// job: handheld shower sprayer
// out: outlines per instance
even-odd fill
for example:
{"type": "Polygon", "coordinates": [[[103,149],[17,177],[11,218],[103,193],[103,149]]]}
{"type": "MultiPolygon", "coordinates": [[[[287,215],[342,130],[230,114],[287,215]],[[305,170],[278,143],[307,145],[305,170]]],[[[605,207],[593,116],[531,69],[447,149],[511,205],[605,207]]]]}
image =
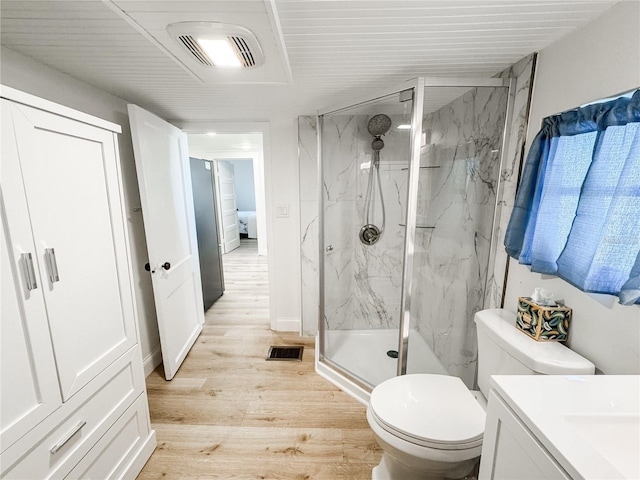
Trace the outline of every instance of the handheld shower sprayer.
{"type": "Polygon", "coordinates": [[[370,168],[367,189],[365,197],[365,201],[364,212],[365,216],[364,221],[365,225],[361,229],[359,235],[360,241],[366,245],[372,245],[378,241],[384,231],[385,225],[385,213],[384,200],[382,192],[379,167],[380,157],[380,152],[384,147],[384,142],[380,137],[389,131],[392,124],[391,120],[387,115],[381,114],[377,114],[370,119],[367,125],[367,130],[374,138],[371,144],[373,152],[373,156],[370,168]],[[375,194],[374,175],[376,178],[377,187],[380,200],[382,216],[380,227],[378,227],[372,223],[375,209],[374,198],[375,194]]]}
{"type": "Polygon", "coordinates": [[[374,161],[379,163],[379,153],[384,147],[384,143],[380,136],[387,134],[386,133],[390,130],[392,122],[388,116],[383,114],[377,114],[370,119],[367,126],[368,131],[374,138],[371,144],[371,147],[374,152],[374,161]]]}

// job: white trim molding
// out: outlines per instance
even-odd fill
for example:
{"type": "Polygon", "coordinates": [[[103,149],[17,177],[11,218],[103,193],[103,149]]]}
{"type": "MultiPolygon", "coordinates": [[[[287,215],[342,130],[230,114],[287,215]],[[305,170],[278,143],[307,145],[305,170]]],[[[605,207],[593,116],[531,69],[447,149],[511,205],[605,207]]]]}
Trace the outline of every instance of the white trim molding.
{"type": "Polygon", "coordinates": [[[143,365],[145,378],[149,376],[162,362],[162,355],[160,345],[156,349],[143,358],[143,365]]]}
{"type": "Polygon", "coordinates": [[[300,333],[301,329],[301,318],[277,318],[275,324],[275,328],[272,329],[279,332],[296,332],[300,333]]]}

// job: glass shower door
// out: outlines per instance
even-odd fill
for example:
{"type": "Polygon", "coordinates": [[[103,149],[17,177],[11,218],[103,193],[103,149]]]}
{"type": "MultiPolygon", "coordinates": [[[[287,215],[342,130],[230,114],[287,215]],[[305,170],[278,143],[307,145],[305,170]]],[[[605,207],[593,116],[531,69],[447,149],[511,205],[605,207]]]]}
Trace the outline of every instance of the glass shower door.
{"type": "Polygon", "coordinates": [[[495,251],[494,226],[509,98],[508,79],[423,78],[371,100],[319,113],[318,119],[320,199],[319,224],[320,323],[319,328],[319,361],[366,392],[388,378],[406,373],[432,373],[459,376],[471,389],[475,382],[477,347],[473,314],[484,307],[491,252],[495,251]]]}
{"type": "MultiPolygon", "coordinates": [[[[425,372],[449,374],[460,377],[470,389],[474,387],[477,356],[477,347],[474,314],[484,307],[486,281],[490,274],[489,261],[491,248],[495,248],[493,236],[500,176],[509,91],[507,86],[449,87],[426,86],[424,96],[419,185],[417,203],[417,225],[414,251],[411,312],[413,335],[410,341],[407,373],[425,372]]],[[[501,79],[490,79],[500,86],[501,79]]]]}
{"type": "Polygon", "coordinates": [[[401,313],[408,177],[411,154],[411,130],[414,88],[391,93],[369,101],[319,115],[320,177],[321,181],[320,222],[320,359],[369,389],[386,379],[396,375],[399,326],[401,313]]]}

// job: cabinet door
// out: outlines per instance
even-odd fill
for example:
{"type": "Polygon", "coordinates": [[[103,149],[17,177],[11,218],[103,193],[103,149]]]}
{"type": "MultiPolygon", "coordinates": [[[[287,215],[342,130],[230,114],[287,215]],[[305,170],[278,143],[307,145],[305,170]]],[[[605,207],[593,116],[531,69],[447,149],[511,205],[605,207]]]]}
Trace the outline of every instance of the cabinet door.
{"type": "Polygon", "coordinates": [[[479,480],[570,480],[570,477],[532,433],[494,391],[490,391],[479,475],[479,480]]]}
{"type": "Polygon", "coordinates": [[[60,406],[61,402],[43,296],[43,286],[40,281],[38,267],[35,257],[36,251],[32,239],[28,212],[10,113],[6,102],[2,101],[0,183],[1,187],[0,206],[0,443],[2,452],[60,406]],[[27,287],[29,273],[34,276],[27,287]],[[31,261],[26,258],[30,253],[31,261]]]}
{"type": "Polygon", "coordinates": [[[61,393],[64,402],[136,343],[133,300],[130,288],[115,136],[112,132],[61,116],[19,104],[11,104],[12,114],[36,251],[34,256],[39,266],[61,393]]]}

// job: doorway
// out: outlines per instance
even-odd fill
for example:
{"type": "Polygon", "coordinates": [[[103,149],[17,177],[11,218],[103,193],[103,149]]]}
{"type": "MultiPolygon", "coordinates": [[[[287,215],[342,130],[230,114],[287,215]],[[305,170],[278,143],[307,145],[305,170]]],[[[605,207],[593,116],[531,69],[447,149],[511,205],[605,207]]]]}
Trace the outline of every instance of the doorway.
{"type": "MultiPolygon", "coordinates": [[[[247,248],[257,256],[262,257],[261,263],[269,264],[267,236],[265,175],[268,147],[268,125],[248,124],[246,130],[240,130],[238,126],[229,127],[221,124],[200,125],[183,127],[188,139],[189,156],[211,162],[217,199],[215,209],[221,236],[219,240],[222,253],[222,262],[225,278],[228,262],[226,257],[239,246],[247,255],[247,248]]],[[[269,321],[272,329],[274,326],[274,316],[270,307],[269,321]]],[[[270,277],[268,281],[270,292],[272,283],[270,277]]]]}
{"type": "Polygon", "coordinates": [[[204,133],[188,133],[189,156],[214,162],[217,175],[218,201],[217,210],[223,245],[223,252],[227,253],[238,245],[236,239],[242,233],[257,241],[258,255],[268,256],[267,239],[264,164],[264,136],[262,132],[237,133],[227,133],[210,130],[204,133]],[[235,211],[234,218],[229,218],[232,211],[235,211]],[[237,211],[244,213],[238,217],[237,211]]]}

